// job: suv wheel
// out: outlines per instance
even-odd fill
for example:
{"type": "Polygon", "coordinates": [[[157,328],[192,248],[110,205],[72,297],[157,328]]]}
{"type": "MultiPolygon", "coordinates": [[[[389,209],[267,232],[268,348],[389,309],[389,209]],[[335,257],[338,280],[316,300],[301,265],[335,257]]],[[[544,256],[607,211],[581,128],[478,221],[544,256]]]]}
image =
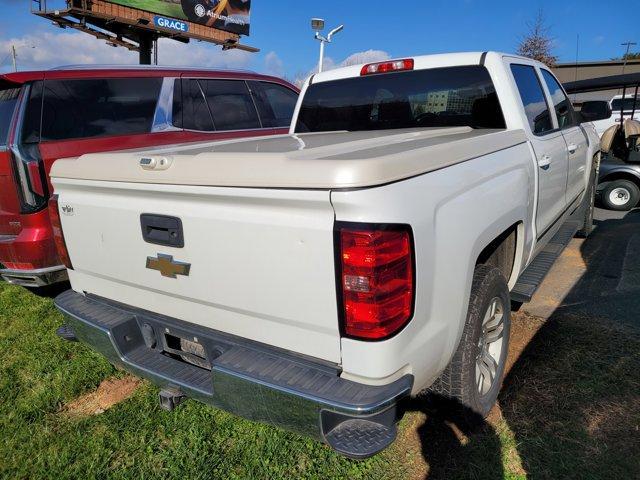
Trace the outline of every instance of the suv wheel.
{"type": "Polygon", "coordinates": [[[605,207],[612,210],[623,211],[627,211],[635,207],[640,199],[640,189],[636,184],[631,181],[623,179],[611,181],[602,192],[602,201],[605,207]]]}
{"type": "Polygon", "coordinates": [[[501,386],[508,352],[510,328],[510,302],[507,284],[500,270],[486,265],[478,265],[474,273],[473,282],[466,323],[459,346],[451,362],[429,390],[443,396],[456,399],[469,408],[483,417],[487,416],[497,399],[501,386]]]}

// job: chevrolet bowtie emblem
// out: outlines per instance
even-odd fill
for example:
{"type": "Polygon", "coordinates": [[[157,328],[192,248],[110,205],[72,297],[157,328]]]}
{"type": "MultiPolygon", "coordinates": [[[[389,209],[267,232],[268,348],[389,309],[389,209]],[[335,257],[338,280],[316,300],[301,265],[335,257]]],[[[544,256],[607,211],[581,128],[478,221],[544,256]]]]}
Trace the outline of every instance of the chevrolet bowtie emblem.
{"type": "Polygon", "coordinates": [[[177,278],[177,275],[181,275],[188,276],[190,271],[191,264],[182,262],[174,261],[173,256],[158,253],[157,258],[151,257],[147,257],[146,268],[159,271],[164,277],[173,278],[177,278]]]}

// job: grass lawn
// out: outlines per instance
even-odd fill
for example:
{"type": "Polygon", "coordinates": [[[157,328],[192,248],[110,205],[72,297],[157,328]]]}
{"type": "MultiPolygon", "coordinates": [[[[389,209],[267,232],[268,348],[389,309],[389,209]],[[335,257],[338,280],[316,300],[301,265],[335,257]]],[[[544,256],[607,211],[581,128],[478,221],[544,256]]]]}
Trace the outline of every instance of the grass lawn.
{"type": "Polygon", "coordinates": [[[419,401],[411,404],[412,411],[403,419],[398,440],[389,450],[367,461],[354,462],[341,457],[318,442],[265,425],[253,423],[189,400],[173,412],[163,412],[157,405],[157,389],[144,381],[131,397],[96,415],[71,415],[68,408],[77,398],[95,390],[105,379],[126,376],[81,344],[60,341],[53,332],[62,320],[49,299],[39,297],[24,289],[0,283],[0,478],[228,478],[232,479],[323,478],[513,478],[640,478],[640,335],[637,330],[574,316],[559,317],[544,324],[528,318],[516,319],[517,331],[527,331],[533,337],[507,376],[498,407],[484,426],[471,432],[445,412],[429,411],[419,401]]]}

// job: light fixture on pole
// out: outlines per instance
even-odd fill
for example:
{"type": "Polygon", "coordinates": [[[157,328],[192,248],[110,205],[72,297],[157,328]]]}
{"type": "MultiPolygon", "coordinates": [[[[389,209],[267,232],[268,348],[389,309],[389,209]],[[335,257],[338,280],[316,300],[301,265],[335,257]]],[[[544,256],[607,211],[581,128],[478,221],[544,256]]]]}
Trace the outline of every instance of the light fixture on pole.
{"type": "Polygon", "coordinates": [[[324,29],[325,23],[324,19],[316,18],[311,18],[311,26],[315,33],[315,37],[320,43],[320,55],[318,67],[318,72],[322,72],[323,70],[324,53],[325,43],[331,43],[333,36],[339,32],[344,29],[344,24],[339,26],[330,31],[328,35],[325,38],[320,32],[324,29]]]}

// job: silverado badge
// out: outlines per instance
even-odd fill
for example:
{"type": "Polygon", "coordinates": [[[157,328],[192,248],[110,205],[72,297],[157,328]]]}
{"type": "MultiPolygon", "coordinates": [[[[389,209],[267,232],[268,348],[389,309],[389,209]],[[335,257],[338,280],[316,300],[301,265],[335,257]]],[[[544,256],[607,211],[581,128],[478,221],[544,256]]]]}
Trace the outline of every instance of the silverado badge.
{"type": "Polygon", "coordinates": [[[177,278],[177,275],[189,276],[191,264],[182,262],[174,261],[173,256],[158,253],[157,258],[151,257],[147,257],[146,268],[159,271],[164,277],[173,278],[177,278]]]}

